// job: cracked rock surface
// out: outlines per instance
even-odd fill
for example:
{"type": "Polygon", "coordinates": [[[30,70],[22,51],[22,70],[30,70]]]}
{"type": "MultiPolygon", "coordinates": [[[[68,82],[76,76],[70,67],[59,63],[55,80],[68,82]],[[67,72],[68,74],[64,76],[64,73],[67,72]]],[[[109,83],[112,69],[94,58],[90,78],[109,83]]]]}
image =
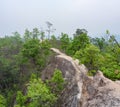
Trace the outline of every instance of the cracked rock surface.
{"type": "Polygon", "coordinates": [[[119,81],[115,82],[110,80],[103,76],[102,72],[100,71],[98,71],[96,75],[93,77],[89,77],[87,74],[88,70],[87,69],[83,64],[81,65],[79,65],[79,61],[77,60],[75,60],[69,56],[68,56],[61,52],[57,49],[53,48],[51,48],[52,51],[56,53],[56,55],[54,59],[44,70],[42,73],[42,78],[43,80],[48,79],[50,79],[53,74],[54,70],[57,69],[61,70],[62,73],[65,80],[66,80],[67,84],[61,94],[59,100],[60,101],[58,105],[55,106],[58,107],[120,107],[120,83],[119,81]]]}

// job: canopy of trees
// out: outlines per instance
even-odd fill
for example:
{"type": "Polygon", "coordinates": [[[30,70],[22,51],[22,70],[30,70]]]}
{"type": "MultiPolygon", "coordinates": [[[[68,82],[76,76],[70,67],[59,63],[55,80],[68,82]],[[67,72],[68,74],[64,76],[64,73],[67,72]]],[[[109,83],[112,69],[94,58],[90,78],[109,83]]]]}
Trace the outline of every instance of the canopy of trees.
{"type": "Polygon", "coordinates": [[[66,54],[78,59],[79,59],[80,63],[81,64],[85,64],[89,70],[88,75],[93,75],[98,71],[96,70],[101,70],[105,76],[111,79],[112,80],[120,80],[120,52],[119,41],[112,35],[107,31],[106,36],[107,34],[107,38],[103,37],[99,38],[98,37],[94,38],[90,38],[87,33],[87,30],[83,29],[77,29],[72,39],[68,34],[63,33],[59,36],[50,35],[50,33],[48,31],[49,35],[48,39],[44,31],[39,31],[39,29],[35,28],[34,27],[33,31],[28,31],[30,30],[26,29],[24,35],[20,35],[18,32],[14,32],[12,36],[7,36],[0,38],[0,107],[13,107],[13,105],[16,107],[43,107],[42,104],[45,107],[52,107],[54,103],[55,104],[60,92],[63,90],[64,86],[64,80],[60,71],[58,70],[55,71],[53,76],[50,80],[42,81],[40,77],[42,71],[49,63],[53,55],[53,54],[50,50],[51,46],[59,49],[66,54]],[[26,92],[25,90],[27,90],[27,94],[26,92]]]}

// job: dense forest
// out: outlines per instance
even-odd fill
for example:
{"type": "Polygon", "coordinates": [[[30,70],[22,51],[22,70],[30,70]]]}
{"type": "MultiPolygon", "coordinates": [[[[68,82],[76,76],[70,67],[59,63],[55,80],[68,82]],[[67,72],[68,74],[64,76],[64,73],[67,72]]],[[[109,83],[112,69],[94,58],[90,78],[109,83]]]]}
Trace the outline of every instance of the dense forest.
{"type": "Polygon", "coordinates": [[[66,84],[59,69],[55,69],[53,77],[49,80],[44,81],[39,77],[41,77],[41,73],[44,69],[50,62],[55,54],[50,51],[50,48],[54,47],[59,49],[66,54],[73,57],[75,59],[79,59],[80,63],[81,64],[85,64],[89,71],[87,75],[94,76],[98,70],[101,70],[106,77],[114,81],[116,80],[120,80],[120,46],[119,41],[116,40],[115,36],[110,34],[108,30],[106,32],[105,36],[99,38],[97,37],[94,38],[90,37],[85,29],[77,29],[73,35],[73,37],[70,36],[62,32],[60,36],[50,35],[50,31],[48,37],[46,37],[46,33],[42,31],[41,32],[38,28],[34,28],[32,32],[27,29],[25,30],[24,35],[22,35],[17,32],[14,33],[10,36],[1,37],[0,40],[0,107],[52,107],[56,104],[57,100],[59,97],[59,93],[64,89],[64,85],[66,84]]]}

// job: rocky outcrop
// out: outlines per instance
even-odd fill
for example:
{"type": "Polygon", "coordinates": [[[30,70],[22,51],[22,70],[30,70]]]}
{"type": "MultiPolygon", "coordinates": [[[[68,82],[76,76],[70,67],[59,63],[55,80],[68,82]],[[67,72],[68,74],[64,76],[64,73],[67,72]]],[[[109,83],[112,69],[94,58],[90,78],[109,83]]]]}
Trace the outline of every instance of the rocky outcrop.
{"type": "Polygon", "coordinates": [[[82,95],[81,100],[82,104],[81,107],[120,107],[120,85],[115,82],[112,81],[108,79],[103,76],[102,72],[98,71],[98,73],[92,78],[87,77],[87,75],[84,79],[83,77],[83,85],[84,83],[82,90],[83,88],[82,92],[82,95]]]}
{"type": "Polygon", "coordinates": [[[114,82],[108,79],[103,76],[102,72],[98,71],[98,73],[93,77],[91,77],[87,76],[87,68],[83,65],[79,65],[79,61],[77,60],[75,60],[69,56],[68,56],[61,52],[57,49],[53,48],[50,49],[55,52],[57,54],[54,59],[46,68],[42,73],[42,78],[43,80],[51,78],[52,75],[54,70],[57,69],[61,70],[62,73],[67,83],[67,84],[61,94],[59,100],[60,101],[57,107],[120,107],[120,86],[119,82],[114,82]]]}

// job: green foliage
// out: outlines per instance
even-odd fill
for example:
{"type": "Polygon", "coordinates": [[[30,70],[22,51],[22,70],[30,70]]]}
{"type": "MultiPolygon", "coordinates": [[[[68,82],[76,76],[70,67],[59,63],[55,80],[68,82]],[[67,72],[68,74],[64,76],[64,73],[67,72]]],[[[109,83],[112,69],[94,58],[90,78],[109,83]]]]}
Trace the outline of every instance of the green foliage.
{"type": "Polygon", "coordinates": [[[32,34],[32,39],[38,39],[40,35],[40,33],[38,29],[39,28],[34,28],[32,34]]]}
{"type": "Polygon", "coordinates": [[[37,69],[41,70],[47,63],[49,55],[50,55],[50,48],[51,46],[48,40],[41,41],[41,42],[37,39],[29,39],[31,40],[27,40],[24,44],[22,49],[22,53],[24,57],[28,58],[31,62],[33,62],[34,65],[37,65],[37,69]]]}
{"type": "Polygon", "coordinates": [[[101,70],[102,70],[104,75],[108,78],[110,78],[112,80],[120,80],[120,66],[115,65],[111,65],[113,66],[109,68],[102,67],[101,70]]]}
{"type": "Polygon", "coordinates": [[[62,75],[61,71],[56,69],[52,78],[51,79],[46,81],[47,84],[44,83],[41,79],[36,77],[37,76],[33,74],[31,77],[31,78],[28,84],[27,85],[27,93],[28,94],[24,95],[19,91],[18,90],[16,99],[17,103],[15,106],[16,107],[53,107],[53,106],[55,103],[60,93],[63,89],[64,87],[64,83],[65,83],[63,78],[62,75]]]}
{"type": "Polygon", "coordinates": [[[76,29],[76,31],[74,35],[75,36],[76,36],[83,34],[87,34],[89,32],[85,29],[76,29]]]}
{"type": "Polygon", "coordinates": [[[54,35],[53,34],[49,40],[50,45],[51,43],[51,47],[57,48],[60,49],[60,42],[59,38],[58,38],[54,35]]]}
{"type": "Polygon", "coordinates": [[[39,37],[40,36],[39,33],[40,33],[37,29],[33,29],[33,32],[31,32],[27,30],[25,31],[24,38],[21,38],[19,33],[17,32],[13,33],[13,36],[8,36],[1,38],[0,39],[0,90],[7,98],[7,106],[12,106],[13,98],[14,94],[13,93],[16,93],[17,90],[21,89],[28,80],[32,72],[37,73],[35,74],[40,75],[40,73],[39,71],[45,67],[49,61],[50,49],[49,51],[50,45],[50,44],[48,40],[43,40],[45,41],[40,42],[39,37]],[[12,94],[9,94],[10,91],[12,94]]]}
{"type": "Polygon", "coordinates": [[[30,81],[28,85],[28,86],[27,90],[28,88],[27,97],[32,99],[32,101],[29,105],[29,107],[33,107],[31,106],[35,107],[33,106],[40,107],[38,106],[45,107],[51,107],[54,102],[56,101],[56,96],[55,98],[54,94],[51,93],[49,89],[46,85],[47,84],[45,84],[40,80],[42,79],[35,79],[35,78],[31,80],[30,81]]]}
{"type": "Polygon", "coordinates": [[[68,47],[70,43],[70,39],[68,35],[63,33],[62,32],[60,40],[61,44],[61,49],[66,53],[68,47]]]}
{"type": "Polygon", "coordinates": [[[89,38],[86,33],[82,33],[82,34],[75,36],[68,48],[67,52],[68,54],[73,56],[76,52],[77,50],[78,52],[81,48],[81,50],[85,48],[86,46],[90,44],[90,42],[89,38]]]}
{"type": "Polygon", "coordinates": [[[112,80],[120,80],[120,47],[119,43],[116,39],[115,36],[111,35],[109,31],[106,31],[106,37],[97,38],[93,38],[90,40],[85,29],[77,29],[72,39],[66,34],[62,33],[60,38],[53,35],[50,39],[45,39],[45,32],[41,31],[38,30],[40,29],[34,28],[33,31],[28,31],[30,30],[26,29],[24,35],[23,34],[21,39],[21,35],[17,32],[13,32],[12,36],[6,36],[2,38],[0,38],[0,93],[1,91],[0,100],[0,107],[12,107],[15,98],[16,92],[17,94],[17,105],[14,106],[17,107],[44,107],[52,107],[56,100],[58,98],[60,93],[63,89],[65,84],[62,75],[61,71],[57,70],[55,70],[53,77],[49,80],[45,81],[45,83],[40,79],[38,78],[40,75],[45,66],[47,66],[52,58],[51,56],[53,55],[50,50],[51,46],[59,49],[69,55],[73,56],[78,59],[79,59],[81,63],[85,64],[88,68],[89,70],[88,75],[93,75],[95,74],[97,70],[101,70],[105,76],[111,79],[112,80]],[[24,90],[24,87],[26,83],[28,83],[27,88],[28,92],[25,94],[17,90],[24,90]],[[29,82],[30,77],[33,72],[37,76],[35,77],[33,76],[29,82]]]}
{"type": "Polygon", "coordinates": [[[13,88],[13,84],[17,84],[15,83],[19,81],[18,79],[18,77],[17,79],[19,69],[17,64],[16,63],[17,61],[15,59],[15,55],[19,53],[20,49],[21,49],[22,41],[19,34],[17,32],[13,34],[15,34],[15,35],[10,37],[0,38],[0,85],[1,85],[0,89],[5,92],[6,87],[8,89],[9,89],[13,88]]]}
{"type": "Polygon", "coordinates": [[[109,30],[106,30],[106,34],[110,35],[108,34],[110,34],[109,30]]]}
{"type": "Polygon", "coordinates": [[[95,75],[97,71],[95,70],[89,70],[88,75],[90,76],[94,76],[95,75]]]}
{"type": "Polygon", "coordinates": [[[120,73],[119,75],[120,71],[120,67],[119,64],[116,59],[116,56],[114,56],[115,52],[114,54],[112,53],[105,53],[104,56],[104,60],[102,62],[102,66],[100,68],[101,71],[103,71],[104,75],[109,78],[113,80],[117,80],[118,79],[119,81],[120,77],[120,73]]]}
{"type": "Polygon", "coordinates": [[[17,107],[24,107],[24,104],[26,100],[26,96],[23,95],[21,91],[18,91],[17,94],[16,101],[18,104],[14,106],[17,107]]]}
{"type": "Polygon", "coordinates": [[[74,56],[76,58],[80,60],[80,63],[82,63],[86,65],[89,69],[90,70],[97,70],[99,67],[100,63],[99,62],[99,58],[101,57],[99,48],[95,47],[97,46],[92,45],[88,45],[87,47],[82,50],[77,51],[74,56]]]}
{"type": "Polygon", "coordinates": [[[24,37],[25,42],[26,41],[32,39],[38,39],[40,36],[40,34],[43,38],[44,33],[43,35],[43,31],[42,33],[37,29],[39,28],[34,28],[32,32],[31,32],[27,29],[25,30],[24,37]]]}
{"type": "Polygon", "coordinates": [[[103,71],[104,75],[109,78],[113,80],[120,79],[119,73],[117,74],[116,75],[115,71],[119,71],[120,59],[120,49],[118,41],[115,38],[115,36],[111,36],[109,31],[108,30],[106,31],[107,37],[95,38],[89,39],[89,37],[87,35],[87,31],[84,29],[77,29],[71,42],[70,37],[69,39],[68,35],[62,34],[62,37],[60,38],[61,46],[62,51],[63,51],[67,54],[73,56],[78,59],[79,59],[80,63],[82,63],[86,65],[90,71],[89,70],[89,75],[93,75],[95,74],[97,70],[99,70],[103,71]],[[117,67],[114,67],[115,66],[117,67]]]}
{"type": "Polygon", "coordinates": [[[92,38],[91,40],[92,44],[93,44],[99,48],[100,50],[104,52],[105,51],[108,44],[107,43],[103,37],[101,38],[92,38]]]}
{"type": "Polygon", "coordinates": [[[63,76],[62,77],[62,72],[60,70],[56,69],[54,72],[53,76],[49,81],[48,79],[47,83],[52,91],[52,92],[58,96],[60,92],[64,89],[65,82],[63,76]]]}
{"type": "Polygon", "coordinates": [[[6,100],[0,93],[0,107],[6,107],[6,100]]]}
{"type": "Polygon", "coordinates": [[[24,95],[19,94],[21,95],[17,95],[17,98],[20,100],[18,101],[16,102],[19,102],[20,103],[16,103],[18,104],[14,106],[16,107],[20,107],[20,104],[23,104],[24,101],[24,106],[22,107],[53,107],[54,103],[56,102],[58,95],[59,97],[60,90],[61,92],[64,87],[64,80],[62,76],[62,74],[60,70],[55,70],[53,77],[49,80],[48,79],[47,84],[43,83],[43,81],[40,81],[42,80],[38,78],[37,80],[37,77],[34,75],[32,75],[30,81],[27,85],[28,86],[27,89],[27,94],[23,96],[24,95]],[[19,97],[20,96],[21,96],[23,97],[19,97]],[[27,101],[29,100],[30,102],[27,101]],[[20,99],[22,98],[22,100],[20,99]],[[20,102],[19,101],[22,101],[20,102]]]}
{"type": "Polygon", "coordinates": [[[119,59],[120,52],[120,48],[118,47],[117,46],[111,38],[108,40],[110,41],[108,41],[103,38],[95,38],[91,39],[91,41],[92,44],[85,46],[87,47],[83,49],[76,52],[74,56],[76,58],[80,60],[80,63],[82,63],[86,65],[90,71],[89,71],[88,75],[93,75],[95,74],[97,70],[99,70],[103,71],[104,75],[109,78],[113,80],[120,79],[119,68],[120,70],[119,66],[120,58],[119,59]],[[114,72],[117,71],[117,74],[114,72]],[[95,45],[92,45],[93,44],[95,45]]]}
{"type": "Polygon", "coordinates": [[[31,58],[35,58],[35,55],[36,57],[39,53],[40,47],[40,43],[38,39],[32,39],[30,40],[29,40],[26,42],[25,43],[23,46],[22,52],[25,57],[31,58]]]}

